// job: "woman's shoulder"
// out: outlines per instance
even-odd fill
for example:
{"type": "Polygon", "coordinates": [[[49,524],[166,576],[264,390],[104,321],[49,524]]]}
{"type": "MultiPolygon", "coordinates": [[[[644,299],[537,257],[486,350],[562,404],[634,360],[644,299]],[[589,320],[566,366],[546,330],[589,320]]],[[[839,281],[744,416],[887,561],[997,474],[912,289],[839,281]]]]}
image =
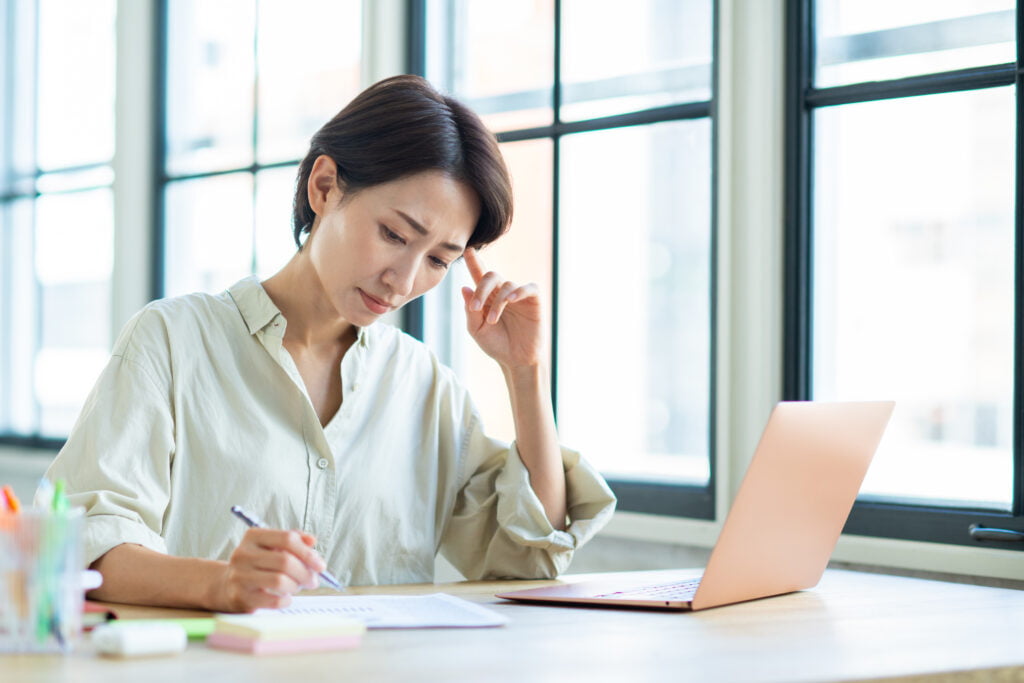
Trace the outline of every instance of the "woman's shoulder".
{"type": "Polygon", "coordinates": [[[225,291],[220,294],[195,293],[155,300],[147,304],[130,319],[122,329],[114,348],[114,355],[131,356],[144,350],[151,352],[158,349],[169,349],[177,343],[184,343],[223,325],[225,321],[238,317],[237,310],[225,291]]]}

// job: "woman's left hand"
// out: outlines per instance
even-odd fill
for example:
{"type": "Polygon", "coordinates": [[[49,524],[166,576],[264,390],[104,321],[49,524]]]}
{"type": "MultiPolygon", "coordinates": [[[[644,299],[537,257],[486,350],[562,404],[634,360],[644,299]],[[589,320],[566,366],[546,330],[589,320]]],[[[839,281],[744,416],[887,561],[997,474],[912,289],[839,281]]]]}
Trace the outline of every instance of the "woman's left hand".
{"type": "Polygon", "coordinates": [[[547,361],[543,315],[538,286],[533,283],[518,285],[501,277],[498,273],[486,270],[472,247],[464,252],[464,259],[477,288],[463,287],[462,292],[466,308],[468,331],[483,351],[507,369],[535,366],[547,361]]]}

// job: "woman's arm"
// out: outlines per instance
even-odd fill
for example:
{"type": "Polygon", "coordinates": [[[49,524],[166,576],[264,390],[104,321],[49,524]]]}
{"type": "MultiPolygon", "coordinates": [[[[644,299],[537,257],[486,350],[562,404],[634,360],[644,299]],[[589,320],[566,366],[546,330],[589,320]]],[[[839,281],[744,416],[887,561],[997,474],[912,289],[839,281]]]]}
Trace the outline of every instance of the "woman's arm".
{"type": "Polygon", "coordinates": [[[566,510],[566,487],[561,455],[550,396],[550,384],[549,373],[544,365],[516,368],[502,368],[510,394],[516,435],[516,441],[520,457],[530,473],[530,485],[544,506],[546,514],[554,529],[565,530],[566,510]]]}
{"type": "Polygon", "coordinates": [[[317,573],[325,568],[324,562],[312,549],[316,539],[300,532],[255,528],[248,531],[228,562],[169,556],[135,544],[124,543],[111,549],[91,565],[103,575],[103,585],[89,594],[90,599],[123,603],[200,609],[225,612],[251,612],[258,608],[280,608],[290,603],[292,594],[303,588],[315,588],[318,584],[317,573]]]}
{"type": "Polygon", "coordinates": [[[486,272],[473,249],[465,251],[465,260],[477,289],[463,288],[468,329],[479,346],[501,366],[510,394],[519,455],[530,474],[530,484],[541,503],[550,522],[558,530],[564,529],[567,511],[565,477],[550,396],[550,377],[547,368],[547,348],[543,328],[544,322],[538,288],[533,283],[520,286],[502,279],[496,272],[486,272]]]}

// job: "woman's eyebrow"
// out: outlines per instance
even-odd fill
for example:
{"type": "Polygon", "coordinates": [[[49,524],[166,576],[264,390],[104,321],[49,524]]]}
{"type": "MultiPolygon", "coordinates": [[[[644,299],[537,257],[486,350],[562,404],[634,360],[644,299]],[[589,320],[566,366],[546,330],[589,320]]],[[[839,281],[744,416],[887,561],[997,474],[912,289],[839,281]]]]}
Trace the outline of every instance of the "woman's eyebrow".
{"type": "MultiPolygon", "coordinates": [[[[415,231],[424,236],[429,236],[429,230],[407,214],[400,210],[394,209],[395,213],[402,217],[415,231]]],[[[450,251],[461,253],[464,251],[464,247],[448,242],[444,242],[440,246],[450,251]]]]}

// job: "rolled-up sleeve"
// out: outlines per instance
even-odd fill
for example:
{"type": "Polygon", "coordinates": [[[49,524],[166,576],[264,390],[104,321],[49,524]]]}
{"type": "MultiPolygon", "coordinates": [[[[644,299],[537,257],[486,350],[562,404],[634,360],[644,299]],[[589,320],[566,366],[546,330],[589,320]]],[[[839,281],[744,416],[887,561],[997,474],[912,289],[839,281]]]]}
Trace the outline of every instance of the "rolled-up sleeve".
{"type": "Polygon", "coordinates": [[[45,475],[52,481],[64,479],[71,504],[85,508],[84,560],[89,565],[115,546],[125,543],[138,544],[159,552],[166,552],[166,545],[161,535],[164,515],[170,495],[170,470],[174,447],[173,422],[167,385],[144,363],[127,356],[116,351],[90,394],[66,443],[45,475]]]}
{"type": "Polygon", "coordinates": [[[565,530],[555,529],[548,519],[543,506],[530,485],[529,473],[515,446],[485,437],[475,415],[467,437],[463,464],[470,469],[466,482],[459,492],[454,511],[442,541],[441,553],[467,578],[473,580],[497,578],[552,578],[566,570],[575,551],[596,534],[610,520],[615,508],[615,497],[600,474],[576,452],[563,447],[561,453],[566,482],[568,525],[565,530]]]}

